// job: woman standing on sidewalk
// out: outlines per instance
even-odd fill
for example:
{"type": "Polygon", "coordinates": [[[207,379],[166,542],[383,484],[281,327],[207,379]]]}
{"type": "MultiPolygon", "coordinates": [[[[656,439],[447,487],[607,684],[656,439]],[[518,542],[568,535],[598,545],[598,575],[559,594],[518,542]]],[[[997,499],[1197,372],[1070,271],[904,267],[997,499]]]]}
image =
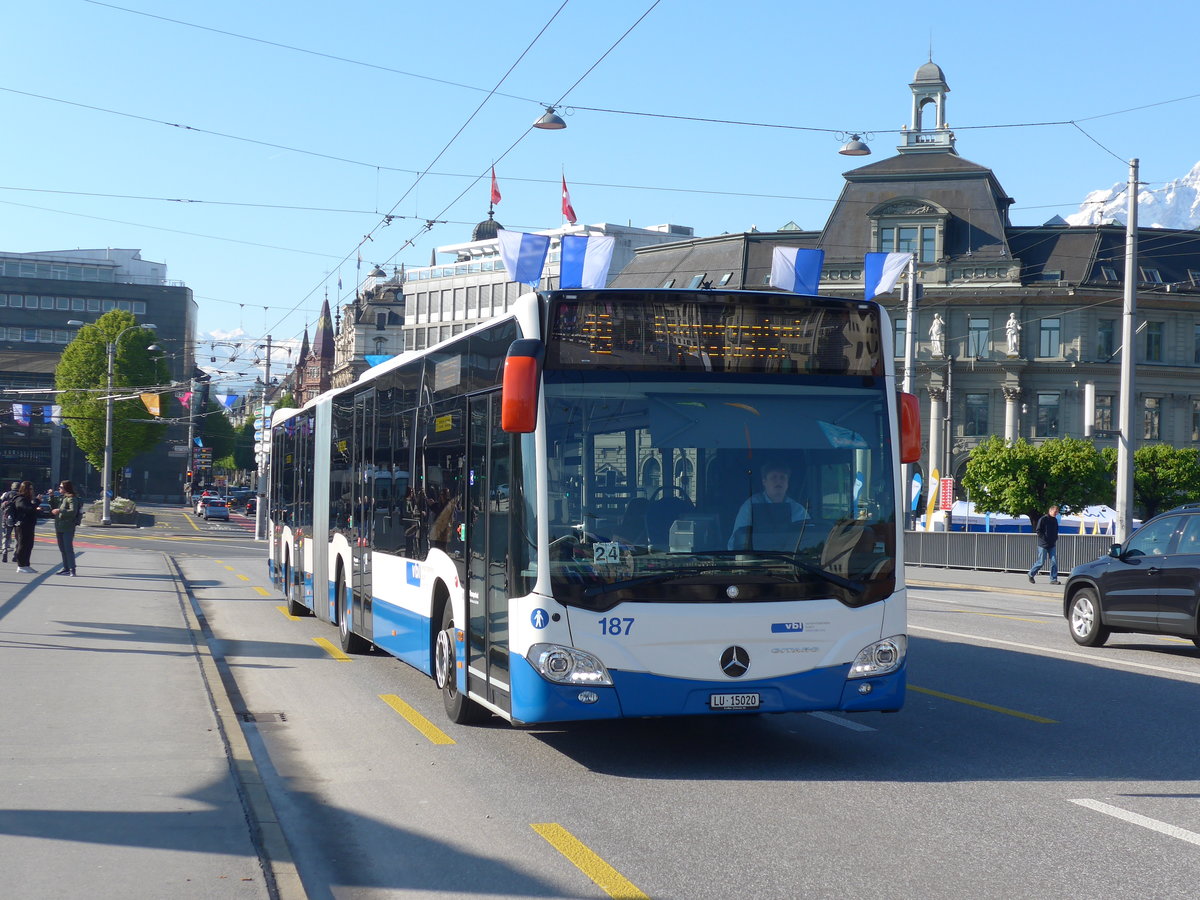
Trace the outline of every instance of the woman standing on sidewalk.
{"type": "Polygon", "coordinates": [[[39,513],[38,506],[34,499],[32,482],[25,481],[20,484],[17,497],[12,504],[13,513],[16,523],[15,529],[17,538],[16,542],[15,559],[17,566],[16,572],[30,574],[36,571],[30,567],[30,559],[34,541],[34,532],[39,513]]]}
{"type": "Polygon", "coordinates": [[[76,563],[73,543],[76,527],[82,516],[82,502],[75,492],[72,482],[64,479],[60,484],[62,499],[58,507],[51,512],[54,517],[57,542],[62,556],[63,568],[58,574],[72,576],[76,576],[76,563]]]}

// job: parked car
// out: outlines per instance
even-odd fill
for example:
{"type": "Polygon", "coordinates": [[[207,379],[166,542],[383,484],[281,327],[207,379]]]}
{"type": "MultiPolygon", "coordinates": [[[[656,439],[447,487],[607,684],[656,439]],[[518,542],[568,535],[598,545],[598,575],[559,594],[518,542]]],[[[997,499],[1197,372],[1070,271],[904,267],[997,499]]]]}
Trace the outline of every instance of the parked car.
{"type": "Polygon", "coordinates": [[[218,499],[212,499],[204,505],[203,517],[206,521],[216,519],[229,520],[229,507],[225,500],[218,499]]]}
{"type": "Polygon", "coordinates": [[[1189,504],[1152,517],[1123,544],[1114,544],[1109,555],[1074,568],[1064,588],[1064,612],[1072,638],[1083,646],[1102,646],[1112,633],[1166,634],[1189,638],[1200,648],[1200,504],[1189,504]]]}

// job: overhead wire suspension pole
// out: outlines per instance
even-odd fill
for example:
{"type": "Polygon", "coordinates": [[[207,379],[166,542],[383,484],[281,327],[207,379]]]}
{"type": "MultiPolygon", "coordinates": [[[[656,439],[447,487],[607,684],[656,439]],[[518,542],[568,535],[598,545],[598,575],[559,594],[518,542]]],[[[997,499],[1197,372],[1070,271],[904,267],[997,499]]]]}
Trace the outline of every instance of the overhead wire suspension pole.
{"type": "Polygon", "coordinates": [[[1119,395],[1120,399],[1116,504],[1116,541],[1123,544],[1127,541],[1132,530],[1133,482],[1133,433],[1135,394],[1135,338],[1136,288],[1138,275],[1137,258],[1137,204],[1139,159],[1130,159],[1129,173],[1122,327],[1122,349],[1119,395]]]}

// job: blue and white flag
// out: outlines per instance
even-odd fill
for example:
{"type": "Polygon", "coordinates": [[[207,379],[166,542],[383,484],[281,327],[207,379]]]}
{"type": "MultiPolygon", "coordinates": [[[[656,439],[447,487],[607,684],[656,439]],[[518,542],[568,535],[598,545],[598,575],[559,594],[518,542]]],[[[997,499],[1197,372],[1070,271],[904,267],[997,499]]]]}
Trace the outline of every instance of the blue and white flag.
{"type": "Polygon", "coordinates": [[[615,237],[609,236],[564,235],[561,239],[560,287],[564,289],[574,288],[585,289],[601,289],[605,287],[615,244],[615,237]]]}
{"type": "Polygon", "coordinates": [[[773,247],[770,286],[797,293],[814,295],[818,293],[825,250],[790,247],[773,247]]]}
{"type": "Polygon", "coordinates": [[[510,279],[515,282],[527,284],[536,287],[541,278],[550,243],[550,236],[498,230],[497,234],[501,257],[510,279]]]}
{"type": "Polygon", "coordinates": [[[44,407],[43,412],[44,418],[47,423],[62,426],[62,416],[61,418],[62,406],[57,404],[44,407]]]}
{"type": "Polygon", "coordinates": [[[216,399],[221,406],[226,409],[231,409],[236,401],[237,397],[238,396],[230,394],[231,395],[215,395],[216,399]]]}
{"type": "Polygon", "coordinates": [[[877,252],[866,254],[864,258],[864,299],[870,300],[879,294],[886,294],[893,290],[899,278],[913,257],[913,253],[889,253],[877,252]]]}
{"type": "Polygon", "coordinates": [[[30,425],[31,404],[12,403],[12,410],[13,419],[16,424],[27,426],[30,425]]]}
{"type": "Polygon", "coordinates": [[[922,480],[922,475],[918,472],[914,472],[911,482],[911,509],[914,513],[917,509],[921,492],[922,480]]]}
{"type": "Polygon", "coordinates": [[[369,367],[373,367],[381,364],[393,358],[393,355],[380,355],[366,354],[364,357],[369,367]]]}

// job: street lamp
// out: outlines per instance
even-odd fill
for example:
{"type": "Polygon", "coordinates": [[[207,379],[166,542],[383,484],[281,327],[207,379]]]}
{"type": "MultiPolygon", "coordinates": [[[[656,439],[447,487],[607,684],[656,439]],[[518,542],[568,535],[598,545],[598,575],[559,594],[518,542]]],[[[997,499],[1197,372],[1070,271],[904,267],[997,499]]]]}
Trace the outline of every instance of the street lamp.
{"type": "MultiPolygon", "coordinates": [[[[102,512],[100,525],[111,526],[111,497],[113,442],[113,409],[114,405],[113,390],[114,367],[116,347],[122,335],[130,331],[140,329],[157,329],[156,324],[142,323],[123,328],[112,340],[106,343],[107,373],[107,383],[104,454],[102,476],[102,512]]],[[[82,326],[86,323],[76,320],[70,320],[67,324],[73,326],[82,326]]]]}

